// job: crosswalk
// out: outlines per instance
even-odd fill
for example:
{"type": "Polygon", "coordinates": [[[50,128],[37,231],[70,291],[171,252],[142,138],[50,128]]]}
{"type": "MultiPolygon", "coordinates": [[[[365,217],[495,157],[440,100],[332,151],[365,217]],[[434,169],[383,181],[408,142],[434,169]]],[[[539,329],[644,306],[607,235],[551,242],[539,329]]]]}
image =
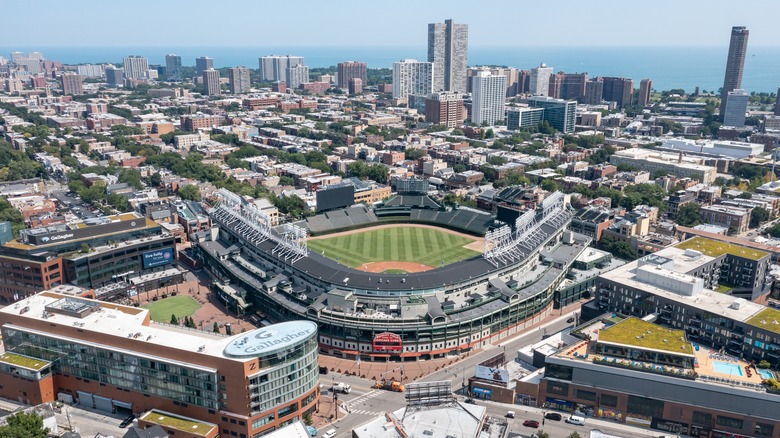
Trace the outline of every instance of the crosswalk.
{"type": "Polygon", "coordinates": [[[350,414],[356,414],[370,416],[375,416],[380,415],[384,413],[383,411],[374,411],[362,408],[362,404],[371,399],[379,396],[383,394],[383,391],[377,390],[372,390],[367,393],[359,396],[349,401],[347,404],[350,414]]]}

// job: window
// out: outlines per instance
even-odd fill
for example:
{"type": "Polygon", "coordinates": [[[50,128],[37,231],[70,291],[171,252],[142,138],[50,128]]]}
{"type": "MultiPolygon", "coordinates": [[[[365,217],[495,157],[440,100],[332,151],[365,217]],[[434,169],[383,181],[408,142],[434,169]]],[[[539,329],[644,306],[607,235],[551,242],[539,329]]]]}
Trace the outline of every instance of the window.
{"type": "Polygon", "coordinates": [[[743,426],[743,420],[735,418],[723,416],[716,416],[716,425],[724,426],[737,429],[741,429],[743,426]]]}
{"type": "Polygon", "coordinates": [[[603,406],[612,407],[617,407],[617,396],[602,394],[600,399],[601,403],[599,403],[603,406]]]}
{"type": "Polygon", "coordinates": [[[561,395],[568,396],[569,392],[569,384],[557,382],[549,381],[548,380],[547,389],[549,393],[561,395]]]}
{"type": "Polygon", "coordinates": [[[576,390],[576,398],[577,398],[590,401],[595,401],[596,399],[596,393],[591,391],[579,390],[580,389],[576,390]]]}
{"type": "Polygon", "coordinates": [[[571,380],[573,371],[572,367],[554,364],[548,364],[545,370],[545,377],[554,378],[564,380],[571,380]]]}
{"type": "Polygon", "coordinates": [[[629,395],[627,406],[627,412],[651,417],[663,417],[664,402],[653,399],[629,395]]]}
{"type": "Polygon", "coordinates": [[[774,426],[769,424],[762,423],[756,422],[755,425],[755,434],[759,436],[772,436],[774,431],[774,426]]]}

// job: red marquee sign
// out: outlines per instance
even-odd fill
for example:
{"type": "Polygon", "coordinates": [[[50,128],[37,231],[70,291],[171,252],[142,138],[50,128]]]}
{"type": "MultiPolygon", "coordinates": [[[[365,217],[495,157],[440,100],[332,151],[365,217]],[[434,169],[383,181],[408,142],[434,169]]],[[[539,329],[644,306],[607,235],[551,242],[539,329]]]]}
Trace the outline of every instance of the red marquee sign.
{"type": "Polygon", "coordinates": [[[386,351],[398,352],[402,351],[402,341],[400,336],[396,334],[389,332],[383,332],[385,333],[380,333],[374,336],[373,343],[373,347],[374,351],[386,351]]]}

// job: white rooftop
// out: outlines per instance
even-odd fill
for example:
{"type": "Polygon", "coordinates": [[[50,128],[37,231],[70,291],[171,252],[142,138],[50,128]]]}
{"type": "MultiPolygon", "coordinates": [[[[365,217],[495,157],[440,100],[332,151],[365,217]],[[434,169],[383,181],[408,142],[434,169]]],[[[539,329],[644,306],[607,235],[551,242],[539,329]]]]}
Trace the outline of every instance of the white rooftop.
{"type": "MultiPolygon", "coordinates": [[[[710,313],[722,315],[735,320],[744,322],[764,309],[764,306],[739,298],[713,291],[705,288],[690,296],[684,296],[637,279],[638,260],[601,274],[602,278],[669,299],[678,303],[698,308],[710,313]],[[738,299],[739,305],[732,307],[738,299]]],[[[685,255],[685,250],[673,247],[669,247],[655,253],[654,255],[672,259],[674,263],[673,271],[684,274],[714,259],[705,255],[694,258],[685,255]]]]}
{"type": "Polygon", "coordinates": [[[460,438],[476,438],[480,431],[480,426],[487,409],[483,406],[456,402],[438,406],[426,407],[422,409],[405,407],[395,411],[391,414],[406,433],[401,435],[393,422],[384,415],[379,416],[369,422],[354,428],[352,436],[359,438],[379,437],[388,438],[418,437],[435,438],[445,438],[454,436],[460,438]]]}

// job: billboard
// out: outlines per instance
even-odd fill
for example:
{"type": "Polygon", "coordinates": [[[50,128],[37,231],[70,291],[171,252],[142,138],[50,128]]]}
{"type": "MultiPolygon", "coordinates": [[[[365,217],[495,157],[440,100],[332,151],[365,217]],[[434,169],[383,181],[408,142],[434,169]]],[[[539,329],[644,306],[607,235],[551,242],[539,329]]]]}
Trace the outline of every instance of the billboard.
{"type": "Polygon", "coordinates": [[[374,351],[383,351],[402,352],[402,341],[400,336],[396,334],[388,332],[383,332],[385,333],[380,333],[374,336],[373,343],[373,347],[374,351]]]}
{"type": "Polygon", "coordinates": [[[47,232],[33,233],[27,233],[27,243],[34,245],[46,245],[60,243],[72,240],[95,237],[93,236],[116,233],[138,229],[146,227],[146,218],[134,218],[127,220],[119,220],[102,224],[86,226],[82,228],[66,229],[58,229],[47,232]]]}
{"type": "Polygon", "coordinates": [[[174,260],[173,248],[164,248],[162,249],[150,251],[143,253],[143,268],[147,269],[172,263],[174,260]]]}
{"type": "Polygon", "coordinates": [[[0,222],[0,245],[3,245],[13,239],[12,225],[9,221],[0,222]]]}
{"type": "Polygon", "coordinates": [[[355,203],[354,198],[354,186],[347,184],[343,184],[345,185],[331,186],[327,189],[317,190],[316,195],[317,211],[323,211],[341,208],[353,205],[355,203]]]}
{"type": "Polygon", "coordinates": [[[505,384],[509,382],[509,378],[508,371],[504,369],[494,368],[481,365],[476,365],[475,374],[475,378],[491,381],[505,384]]]}

